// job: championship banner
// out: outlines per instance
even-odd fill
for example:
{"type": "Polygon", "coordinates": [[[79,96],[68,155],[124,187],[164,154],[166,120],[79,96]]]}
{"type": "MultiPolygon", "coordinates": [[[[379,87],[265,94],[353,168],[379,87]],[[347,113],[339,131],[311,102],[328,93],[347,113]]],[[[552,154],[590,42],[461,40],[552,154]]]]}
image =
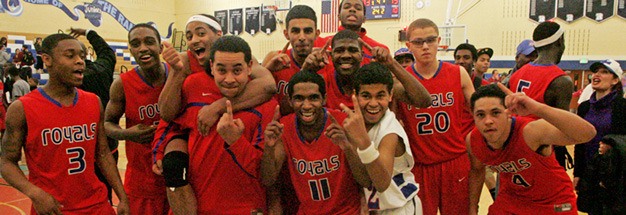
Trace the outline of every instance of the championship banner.
{"type": "Polygon", "coordinates": [[[557,17],[567,22],[572,22],[584,16],[584,6],[585,0],[558,0],[557,7],[557,17]]]}
{"type": "Polygon", "coordinates": [[[222,10],[220,11],[216,11],[214,12],[214,16],[218,21],[219,22],[222,29],[223,34],[229,33],[228,32],[227,30],[229,26],[228,19],[228,11],[226,10],[222,10]]]}
{"type": "MultiPolygon", "coordinates": [[[[93,2],[75,6],[73,9],[68,8],[64,3],[59,0],[22,0],[27,3],[38,5],[47,5],[55,7],[62,11],[71,19],[75,21],[79,20],[81,16],[81,12],[85,14],[85,18],[95,27],[100,27],[102,20],[102,12],[109,14],[113,18],[125,29],[128,31],[135,25],[132,21],[128,20],[118,8],[105,0],[93,0],[93,2]]],[[[0,0],[0,12],[6,13],[12,16],[21,16],[24,10],[24,5],[18,0],[0,0]]],[[[174,23],[173,22],[169,24],[167,35],[166,37],[162,37],[163,41],[171,37],[173,29],[172,28],[174,23]]],[[[153,25],[156,29],[156,24],[153,22],[146,22],[151,25],[153,25]]]]}
{"type": "Polygon", "coordinates": [[[555,8],[556,0],[530,0],[530,5],[529,18],[537,22],[541,23],[554,18],[556,13],[555,8]]]}
{"type": "Polygon", "coordinates": [[[243,33],[243,8],[238,8],[240,9],[233,9],[229,10],[229,19],[230,23],[229,27],[228,32],[229,33],[233,35],[238,35],[242,33],[243,33]]]}
{"type": "Polygon", "coordinates": [[[614,9],[615,4],[614,0],[587,0],[586,10],[586,14],[585,15],[589,18],[594,20],[598,22],[601,22],[610,17],[614,15],[614,9]]]}
{"type": "Polygon", "coordinates": [[[267,34],[269,35],[270,34],[276,30],[276,18],[275,14],[276,8],[275,6],[263,6],[262,16],[261,23],[261,30],[267,34]]]}
{"type": "Polygon", "coordinates": [[[245,24],[245,31],[252,35],[255,35],[259,30],[260,9],[262,9],[259,7],[246,7],[245,10],[246,21],[245,24]]]}

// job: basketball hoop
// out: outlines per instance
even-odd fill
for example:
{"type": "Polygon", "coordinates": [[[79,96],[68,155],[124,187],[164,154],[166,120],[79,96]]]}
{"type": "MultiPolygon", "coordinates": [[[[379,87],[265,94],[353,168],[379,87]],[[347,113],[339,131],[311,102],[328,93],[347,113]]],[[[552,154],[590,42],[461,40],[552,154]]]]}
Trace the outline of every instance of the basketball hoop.
{"type": "Polygon", "coordinates": [[[438,51],[446,51],[447,52],[448,51],[448,47],[450,46],[447,45],[439,45],[438,47],[438,51]]]}

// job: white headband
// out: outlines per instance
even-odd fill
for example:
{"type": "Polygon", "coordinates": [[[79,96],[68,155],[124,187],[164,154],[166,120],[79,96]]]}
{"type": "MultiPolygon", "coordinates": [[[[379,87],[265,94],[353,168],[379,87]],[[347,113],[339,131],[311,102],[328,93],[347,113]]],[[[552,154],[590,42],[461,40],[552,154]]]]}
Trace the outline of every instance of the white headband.
{"type": "Polygon", "coordinates": [[[187,25],[191,22],[198,21],[206,24],[212,27],[218,31],[222,31],[220,24],[214,20],[202,15],[194,15],[189,18],[186,24],[187,25]]]}
{"type": "Polygon", "coordinates": [[[564,33],[564,31],[562,27],[560,25],[559,28],[553,35],[549,37],[538,41],[534,41],[534,47],[538,48],[544,46],[551,44],[558,40],[564,33]]]}

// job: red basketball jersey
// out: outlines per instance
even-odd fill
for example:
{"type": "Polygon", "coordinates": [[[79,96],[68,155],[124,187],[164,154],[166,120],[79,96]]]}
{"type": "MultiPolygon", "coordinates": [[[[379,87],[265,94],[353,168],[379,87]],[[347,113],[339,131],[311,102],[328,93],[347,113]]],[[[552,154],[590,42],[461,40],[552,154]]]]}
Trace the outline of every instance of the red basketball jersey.
{"type": "MultiPolygon", "coordinates": [[[[521,68],[512,75],[510,79],[510,90],[514,92],[524,92],[528,96],[541,103],[545,103],[544,97],[546,91],[553,80],[561,76],[568,75],[559,68],[559,67],[553,64],[546,65],[536,64],[531,62],[521,68]]],[[[539,118],[538,116],[532,115],[528,117],[539,118]]]]}
{"type": "MultiPolygon", "coordinates": [[[[153,86],[145,80],[139,72],[139,67],[136,67],[130,71],[120,75],[124,89],[125,99],[125,107],[126,129],[138,124],[151,125],[156,125],[160,119],[158,104],[159,96],[164,86],[153,86]]],[[[165,195],[165,183],[163,177],[157,175],[152,172],[151,151],[151,145],[138,143],[127,140],[125,149],[128,161],[124,179],[124,183],[125,189],[129,195],[147,197],[165,195]]],[[[168,65],[164,63],[167,73],[169,69],[168,65]]]]}
{"type": "Polygon", "coordinates": [[[408,67],[409,72],[414,75],[429,92],[433,101],[429,108],[417,108],[399,101],[398,114],[404,123],[404,127],[409,137],[411,149],[416,162],[423,164],[433,164],[443,162],[466,154],[466,148],[462,134],[464,127],[462,123],[462,115],[465,108],[466,110],[466,101],[463,92],[461,83],[459,66],[440,61],[439,68],[433,77],[429,79],[422,78],[416,71],[414,66],[408,67]]]}
{"type": "MultiPolygon", "coordinates": [[[[212,127],[206,137],[197,133],[196,118],[192,117],[188,118],[190,122],[182,123],[183,127],[190,126],[190,135],[188,144],[190,160],[189,165],[189,180],[198,201],[198,212],[202,214],[247,214],[256,209],[266,209],[266,199],[265,190],[260,181],[259,170],[261,157],[263,153],[262,136],[266,126],[272,119],[277,103],[274,99],[270,101],[254,108],[235,112],[233,118],[242,120],[245,126],[242,136],[237,142],[230,146],[226,144],[216,130],[217,124],[212,127]]],[[[200,106],[191,106],[185,110],[185,115],[196,116],[200,106]]],[[[209,96],[201,97],[206,104],[211,102],[209,96]]],[[[185,91],[187,86],[183,86],[185,91]]]]}
{"type": "MultiPolygon", "coordinates": [[[[373,39],[367,36],[367,32],[365,28],[361,28],[361,30],[357,33],[362,40],[367,44],[372,47],[381,47],[387,49],[389,52],[389,48],[385,45],[376,41],[373,39]]],[[[365,48],[366,47],[362,47],[363,53],[363,58],[361,64],[361,65],[365,65],[370,63],[372,59],[372,54],[370,50],[365,48]]],[[[332,35],[323,38],[319,37],[315,40],[314,47],[323,47],[328,40],[332,40],[332,39],[334,35],[332,35]]],[[[338,27],[338,32],[346,29],[342,26],[338,27]]]]}
{"type": "MultiPolygon", "coordinates": [[[[286,164],[289,170],[292,183],[296,191],[300,205],[298,214],[359,214],[360,208],[360,189],[354,178],[348,165],[348,162],[344,152],[320,131],[319,137],[314,141],[309,143],[299,134],[297,126],[297,118],[294,113],[281,118],[281,123],[285,125],[282,139],[286,154],[286,164]]],[[[328,110],[338,121],[341,124],[347,115],[337,110],[328,110]]],[[[331,124],[325,112],[324,117],[325,124],[324,129],[331,124]]]]}
{"type": "Polygon", "coordinates": [[[325,66],[320,72],[325,80],[326,90],[326,107],[330,109],[334,109],[341,110],[340,104],[342,103],[348,107],[353,108],[353,106],[351,97],[353,92],[343,92],[342,86],[340,82],[338,81],[337,76],[335,69],[330,65],[325,66]]]}
{"type": "Polygon", "coordinates": [[[278,90],[274,97],[278,102],[282,101],[283,97],[287,97],[287,86],[291,77],[301,70],[301,65],[298,64],[293,56],[293,49],[289,49],[286,54],[289,56],[290,60],[290,67],[276,72],[273,72],[272,74],[276,82],[277,90],[278,90]]]}
{"type": "Polygon", "coordinates": [[[29,181],[53,196],[64,207],[60,209],[65,213],[90,207],[107,202],[107,193],[105,185],[96,178],[94,169],[98,134],[98,124],[100,120],[100,102],[95,94],[76,89],[76,93],[73,105],[65,107],[45,93],[44,89],[40,88],[18,99],[23,103],[26,123],[28,127],[25,143],[25,153],[29,171],[29,181]]]}
{"type": "Polygon", "coordinates": [[[540,210],[541,208],[554,211],[556,207],[563,207],[563,204],[569,203],[571,207],[575,210],[576,197],[574,193],[572,182],[567,174],[554,158],[554,152],[549,156],[543,156],[532,150],[527,144],[524,139],[523,132],[524,127],[535,119],[523,117],[512,117],[511,132],[508,141],[502,149],[490,149],[479,131],[475,128],[471,134],[471,149],[472,153],[475,157],[494,171],[500,173],[500,179],[501,185],[494,205],[499,205],[498,201],[502,198],[510,200],[514,199],[517,203],[502,207],[514,208],[518,208],[524,211],[540,210]]]}

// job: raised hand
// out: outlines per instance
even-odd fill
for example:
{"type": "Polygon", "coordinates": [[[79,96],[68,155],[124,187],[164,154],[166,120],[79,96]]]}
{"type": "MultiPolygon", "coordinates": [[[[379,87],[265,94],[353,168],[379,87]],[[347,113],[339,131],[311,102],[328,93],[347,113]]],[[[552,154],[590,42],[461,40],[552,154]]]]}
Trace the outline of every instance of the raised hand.
{"type": "Polygon", "coordinates": [[[136,125],[131,127],[126,130],[129,134],[127,140],[138,143],[145,144],[151,143],[153,141],[155,132],[156,130],[156,126],[152,125],[138,124],[136,125]]]}
{"type": "Polygon", "coordinates": [[[313,49],[313,50],[305,60],[304,64],[302,66],[302,70],[309,69],[309,70],[318,71],[323,68],[327,65],[330,64],[328,58],[328,46],[329,48],[332,40],[328,40],[325,44],[321,49],[313,49]]]}
{"type": "Polygon", "coordinates": [[[226,102],[226,107],[227,111],[222,116],[219,121],[217,125],[217,131],[219,135],[223,138],[228,145],[231,145],[237,141],[241,137],[244,130],[244,125],[242,120],[238,118],[239,119],[233,119],[233,111],[231,103],[228,99],[226,102]]]}
{"type": "Polygon", "coordinates": [[[498,87],[507,95],[505,99],[505,105],[510,113],[515,114],[520,116],[524,116],[537,113],[544,105],[527,96],[522,92],[514,93],[501,83],[497,83],[498,87]]]}
{"type": "MultiPolygon", "coordinates": [[[[354,108],[354,111],[341,102],[340,107],[348,116],[343,122],[343,127],[345,131],[348,138],[352,144],[356,144],[357,148],[360,145],[366,144],[369,145],[369,143],[364,143],[366,138],[368,138],[367,130],[365,126],[364,120],[362,114],[356,95],[352,94],[352,100],[354,108]]],[[[363,146],[358,148],[364,148],[363,146]]]]}
{"type": "Polygon", "coordinates": [[[325,134],[332,142],[338,146],[343,150],[350,149],[354,148],[353,147],[348,140],[345,132],[343,128],[329,111],[327,111],[327,117],[328,115],[331,122],[331,123],[325,130],[325,134]]]}
{"type": "Polygon", "coordinates": [[[267,125],[264,133],[265,137],[264,147],[273,147],[280,139],[283,132],[284,125],[279,122],[279,120],[281,117],[280,111],[280,107],[278,104],[275,109],[275,112],[271,122],[267,125]]]}
{"type": "Polygon", "coordinates": [[[72,26],[70,29],[70,33],[69,34],[75,38],[77,38],[81,36],[85,36],[86,35],[86,31],[85,29],[77,28],[72,28],[72,26]]]}
{"type": "Polygon", "coordinates": [[[372,62],[378,62],[384,65],[388,65],[393,63],[395,61],[388,50],[384,48],[380,47],[372,47],[368,44],[364,42],[361,38],[357,38],[361,46],[368,50],[372,55],[372,62]]]}
{"type": "Polygon", "coordinates": [[[34,195],[31,198],[33,206],[37,214],[51,214],[55,215],[58,214],[62,214],[61,212],[61,208],[63,207],[53,196],[46,192],[41,189],[38,188],[34,195]]]}
{"type": "MultiPolygon", "coordinates": [[[[162,57],[171,67],[171,68],[177,72],[185,72],[183,63],[180,57],[178,52],[175,49],[172,44],[166,41],[163,41],[162,44],[163,46],[162,57]]],[[[190,74],[185,74],[188,75],[190,74]]]]}
{"type": "Polygon", "coordinates": [[[290,68],[291,64],[291,60],[289,56],[287,54],[290,43],[288,41],[287,43],[284,47],[281,52],[274,56],[264,67],[268,69],[269,71],[273,72],[277,72],[287,68],[290,68]]]}

